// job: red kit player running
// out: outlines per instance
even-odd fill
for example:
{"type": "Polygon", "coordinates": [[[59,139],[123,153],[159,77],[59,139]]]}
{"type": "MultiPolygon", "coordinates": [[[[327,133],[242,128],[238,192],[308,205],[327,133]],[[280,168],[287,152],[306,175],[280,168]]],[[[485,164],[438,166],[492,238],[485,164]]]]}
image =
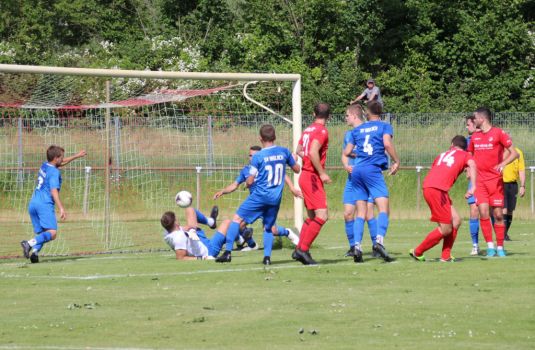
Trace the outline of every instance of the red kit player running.
{"type": "Polygon", "coordinates": [[[492,257],[497,255],[500,257],[505,257],[505,251],[503,247],[505,232],[505,226],[503,216],[504,194],[502,172],[504,167],[518,157],[518,153],[513,146],[511,138],[502,129],[492,126],[491,119],[492,115],[490,109],[482,107],[474,111],[475,125],[480,130],[473,133],[468,148],[468,152],[472,153],[478,169],[477,189],[475,195],[477,199],[480,216],[480,227],[488,246],[487,251],[487,256],[492,257]],[[491,208],[494,219],[494,230],[496,234],[497,250],[495,249],[492,234],[492,225],[490,219],[490,214],[491,208]],[[504,152],[506,148],[509,152],[504,159],[504,152]]]}
{"type": "Polygon", "coordinates": [[[330,183],[331,179],[325,171],[325,164],[328,146],[328,132],[325,125],[330,115],[330,105],[325,103],[319,103],[314,108],[314,114],[315,120],[310,126],[305,129],[300,139],[296,153],[303,159],[303,165],[301,174],[299,180],[299,185],[303,194],[308,216],[301,229],[299,243],[292,255],[292,258],[306,265],[311,265],[316,264],[309,252],[310,247],[328,218],[326,195],[324,188],[324,183],[330,183]]]}
{"type": "MultiPolygon", "coordinates": [[[[471,179],[476,180],[476,164],[469,153],[465,151],[467,146],[467,142],[464,136],[458,135],[452,139],[451,148],[447,151],[441,154],[435,159],[431,168],[423,183],[423,191],[424,197],[430,208],[431,212],[431,221],[437,222],[438,227],[429,233],[419,246],[409,252],[410,256],[419,261],[425,261],[424,252],[430,249],[439,243],[443,238],[443,244],[441,261],[447,262],[454,260],[451,255],[451,250],[454,243],[461,220],[451,201],[448,192],[464,169],[468,166],[468,171],[471,179]]],[[[477,188],[471,187],[465,195],[466,199],[472,195],[477,188]]]]}

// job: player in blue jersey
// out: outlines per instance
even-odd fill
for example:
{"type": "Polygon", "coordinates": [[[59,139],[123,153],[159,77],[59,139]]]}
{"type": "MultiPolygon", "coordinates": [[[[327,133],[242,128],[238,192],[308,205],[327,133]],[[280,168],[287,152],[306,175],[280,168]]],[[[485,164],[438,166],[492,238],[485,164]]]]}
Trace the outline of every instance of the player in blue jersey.
{"type": "MultiPolygon", "coordinates": [[[[244,252],[252,250],[257,250],[258,246],[253,238],[253,228],[246,226],[244,221],[240,226],[240,234],[238,235],[237,246],[238,250],[244,252]],[[245,242],[247,246],[243,247],[245,242]]],[[[247,180],[251,166],[250,163],[243,167],[238,176],[234,182],[214,194],[214,200],[226,194],[231,193],[237,190],[239,186],[247,180]]],[[[274,224],[271,230],[274,236],[288,237],[289,240],[296,246],[299,242],[299,236],[294,233],[291,229],[274,224]]],[[[294,196],[299,198],[303,198],[303,195],[299,189],[295,188],[290,178],[287,174],[284,178],[286,184],[294,196]]],[[[249,162],[254,154],[263,148],[259,146],[251,146],[249,149],[249,162]]],[[[256,182],[253,182],[249,188],[249,193],[253,193],[256,186],[256,182]]]]}
{"type": "MultiPolygon", "coordinates": [[[[375,101],[370,101],[368,105],[368,122],[361,125],[352,130],[351,139],[344,150],[344,155],[349,156],[356,151],[355,163],[352,170],[352,182],[355,188],[357,203],[357,217],[355,221],[355,235],[362,235],[367,207],[367,199],[371,196],[378,208],[376,244],[373,246],[373,250],[380,255],[388,262],[392,261],[384,246],[384,238],[388,228],[389,218],[389,193],[382,172],[388,169],[388,163],[387,152],[391,159],[391,166],[389,174],[393,175],[399,170],[399,159],[392,141],[393,131],[390,124],[381,121],[380,116],[382,109],[381,105],[375,101]]],[[[354,255],[359,254],[356,249],[354,255]]]]}
{"type": "MultiPolygon", "coordinates": [[[[342,152],[342,162],[344,169],[348,172],[348,176],[343,195],[345,230],[350,247],[346,255],[353,257],[362,263],[362,251],[361,247],[362,239],[362,235],[355,236],[356,196],[356,191],[351,181],[351,175],[356,155],[352,153],[349,157],[342,152]],[[355,257],[355,247],[360,253],[355,257]]],[[[357,127],[365,122],[365,118],[363,108],[358,104],[352,104],[346,110],[346,123],[353,128],[357,127]]],[[[370,196],[368,200],[365,219],[368,224],[372,246],[376,244],[375,240],[377,232],[377,224],[374,215],[374,205],[373,200],[370,196]]],[[[351,139],[351,130],[348,130],[344,135],[343,151],[351,139]]]]}
{"type": "Polygon", "coordinates": [[[34,190],[29,206],[29,212],[35,235],[35,237],[27,241],[23,240],[21,244],[24,256],[34,263],[39,262],[38,254],[44,244],[56,238],[57,230],[57,222],[55,212],[55,205],[57,205],[59,210],[61,219],[65,220],[67,215],[59,196],[62,182],[61,173],[59,168],[66,165],[74,160],[85,156],[86,152],[83,150],[70,157],[64,158],[64,149],[58,146],[52,145],[47,150],[47,161],[42,164],[39,170],[37,180],[37,184],[34,190]]]}
{"type": "MultiPolygon", "coordinates": [[[[240,226],[240,233],[238,237],[237,246],[238,250],[245,251],[255,250],[259,248],[252,236],[253,230],[252,228],[247,228],[244,221],[240,226]],[[247,247],[243,247],[244,243],[246,243],[247,247]]],[[[244,183],[249,175],[251,165],[249,163],[243,167],[235,181],[223,189],[215,193],[213,198],[214,200],[222,196],[234,192],[243,183],[244,183]]],[[[273,225],[272,232],[274,236],[288,237],[289,240],[295,245],[297,245],[299,241],[299,236],[290,229],[277,225],[273,225]]],[[[297,197],[302,198],[302,194],[300,190],[295,188],[289,176],[285,175],[285,182],[294,196],[297,197]]],[[[261,150],[261,146],[250,146],[249,153],[250,161],[255,153],[261,150]]],[[[254,182],[248,187],[251,194],[256,186],[256,182],[254,182]]]]}
{"type": "MultiPolygon", "coordinates": [[[[475,256],[479,255],[478,236],[479,232],[479,212],[475,195],[471,195],[467,200],[467,205],[468,203],[470,211],[469,222],[469,228],[472,241],[472,246],[471,255],[475,256]]],[[[479,131],[475,124],[475,117],[473,114],[465,117],[466,124],[466,128],[468,132],[467,143],[467,147],[470,142],[471,136],[474,132],[479,131]]],[[[469,178],[468,190],[472,185],[472,184],[469,178]]]]}
{"type": "Polygon", "coordinates": [[[264,229],[263,237],[264,243],[264,255],[263,264],[271,265],[271,254],[273,242],[272,226],[275,224],[282,197],[287,164],[295,173],[299,173],[300,167],[296,162],[295,157],[287,148],[275,145],[276,135],[274,127],[270,125],[263,125],[260,129],[260,139],[263,149],[252,156],[250,171],[246,183],[249,187],[256,180],[256,188],[239,207],[228,230],[226,240],[226,251],[215,262],[231,262],[231,253],[234,242],[239,232],[239,228],[242,221],[249,224],[254,222],[262,216],[264,229]]]}

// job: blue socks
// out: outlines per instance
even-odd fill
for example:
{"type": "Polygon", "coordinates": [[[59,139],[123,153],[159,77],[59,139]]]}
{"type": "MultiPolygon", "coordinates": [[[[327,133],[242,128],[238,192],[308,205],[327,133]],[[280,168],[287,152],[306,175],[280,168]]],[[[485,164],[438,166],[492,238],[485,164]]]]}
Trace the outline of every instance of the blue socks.
{"type": "Polygon", "coordinates": [[[387,213],[385,212],[381,212],[378,214],[377,221],[377,234],[378,236],[382,236],[384,238],[386,235],[389,224],[389,218],[387,213]]]}
{"type": "Polygon", "coordinates": [[[197,217],[197,222],[201,224],[207,225],[208,224],[208,220],[207,220],[206,216],[197,209],[194,209],[197,217]]]}
{"type": "Polygon", "coordinates": [[[263,235],[264,251],[264,256],[266,257],[270,257],[272,252],[274,237],[271,231],[271,229],[268,233],[268,231],[264,231],[263,235]]]}
{"type": "Polygon", "coordinates": [[[345,231],[348,241],[350,248],[351,248],[354,243],[354,231],[353,233],[354,227],[354,220],[350,220],[352,221],[345,221],[345,231]]]}
{"type": "Polygon", "coordinates": [[[284,227],[281,226],[277,226],[278,235],[281,236],[286,236],[286,238],[289,234],[288,230],[284,227]]]}
{"type": "Polygon", "coordinates": [[[367,221],[368,228],[370,236],[372,243],[372,245],[375,245],[376,243],[377,229],[377,221],[374,216],[374,218],[371,219],[367,221]]]}
{"type": "Polygon", "coordinates": [[[479,219],[472,219],[472,217],[469,221],[469,227],[473,245],[478,245],[478,241],[479,225],[479,219]]]}
{"type": "Polygon", "coordinates": [[[233,221],[232,221],[228,229],[226,239],[226,250],[230,252],[231,252],[233,248],[234,242],[238,236],[240,229],[240,224],[233,221]]]}
{"type": "Polygon", "coordinates": [[[214,235],[210,240],[209,255],[215,257],[220,253],[222,247],[226,240],[226,237],[221,233],[217,231],[214,235]]]}
{"type": "Polygon", "coordinates": [[[365,222],[364,218],[357,217],[354,221],[353,232],[354,237],[353,238],[353,242],[351,245],[353,246],[357,244],[361,245],[363,235],[364,227],[364,222],[365,222]]]}

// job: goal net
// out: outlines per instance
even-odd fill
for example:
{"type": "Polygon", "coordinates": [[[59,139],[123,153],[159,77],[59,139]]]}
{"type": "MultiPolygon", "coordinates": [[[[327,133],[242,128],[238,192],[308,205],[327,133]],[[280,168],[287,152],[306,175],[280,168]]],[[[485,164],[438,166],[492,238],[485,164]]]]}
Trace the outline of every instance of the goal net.
{"type": "MultiPolygon", "coordinates": [[[[35,184],[38,169],[46,159],[46,149],[53,144],[63,147],[68,156],[85,149],[88,155],[62,168],[63,183],[60,196],[67,212],[67,220],[59,223],[58,238],[44,247],[42,255],[58,255],[155,250],[164,248],[159,220],[164,211],[173,210],[183,219],[182,211],[174,204],[174,195],[185,188],[194,194],[194,205],[208,214],[212,205],[220,206],[220,218],[230,218],[249,192],[243,187],[214,201],[212,197],[216,191],[232,183],[248,160],[248,147],[259,144],[258,130],[262,124],[275,125],[278,144],[293,149],[301,128],[298,75],[273,75],[188,73],[142,72],[111,70],[78,70],[61,68],[0,65],[0,222],[4,232],[0,237],[0,257],[20,256],[20,241],[34,236],[27,209],[35,184]],[[29,72],[24,72],[24,68],[34,68],[29,72]]],[[[278,222],[290,227],[299,225],[300,202],[285,191],[278,222]]]]}

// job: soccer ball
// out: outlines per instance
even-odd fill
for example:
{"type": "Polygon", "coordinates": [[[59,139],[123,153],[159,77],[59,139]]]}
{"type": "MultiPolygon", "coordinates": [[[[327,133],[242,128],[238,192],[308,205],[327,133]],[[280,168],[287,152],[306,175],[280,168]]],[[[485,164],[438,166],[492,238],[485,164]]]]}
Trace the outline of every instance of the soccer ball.
{"type": "Polygon", "coordinates": [[[192,203],[192,195],[190,192],[183,190],[184,191],[180,191],[176,194],[175,199],[176,204],[180,207],[185,208],[189,207],[192,203]]]}

